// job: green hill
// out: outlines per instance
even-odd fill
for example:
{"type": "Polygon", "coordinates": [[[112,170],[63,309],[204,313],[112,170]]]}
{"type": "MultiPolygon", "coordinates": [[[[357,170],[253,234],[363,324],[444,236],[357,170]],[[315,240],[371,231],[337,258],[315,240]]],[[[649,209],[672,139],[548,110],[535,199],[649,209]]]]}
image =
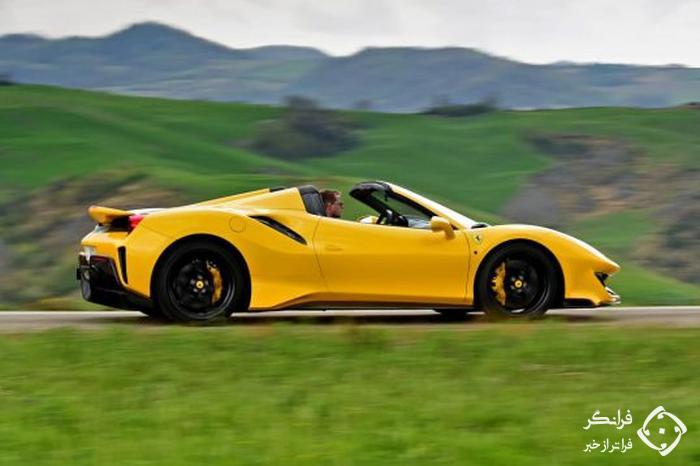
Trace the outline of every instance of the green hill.
{"type": "Polygon", "coordinates": [[[243,142],[254,134],[256,127],[279,117],[281,109],[264,106],[128,97],[36,86],[9,86],[0,89],[0,305],[63,306],[77,295],[72,267],[79,238],[91,227],[84,208],[98,202],[128,207],[172,205],[264,186],[309,182],[346,189],[358,179],[388,179],[433,197],[476,218],[492,222],[514,220],[551,225],[580,236],[621,262],[624,270],[612,282],[627,303],[682,304],[700,302],[700,288],[693,259],[698,259],[698,216],[696,210],[700,169],[700,111],[687,108],[652,110],[599,108],[527,112],[498,112],[466,118],[351,112],[345,116],[358,123],[361,144],[347,153],[288,162],[245,150],[243,142]]]}

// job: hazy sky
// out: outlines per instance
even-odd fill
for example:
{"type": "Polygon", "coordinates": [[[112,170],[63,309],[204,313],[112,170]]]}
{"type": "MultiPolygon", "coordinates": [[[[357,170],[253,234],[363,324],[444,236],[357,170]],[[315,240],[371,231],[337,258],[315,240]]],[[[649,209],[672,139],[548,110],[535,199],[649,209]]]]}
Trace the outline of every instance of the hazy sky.
{"type": "Polygon", "coordinates": [[[474,47],[499,55],[535,63],[542,63],[562,60],[657,64],[675,63],[700,67],[700,0],[341,0],[0,0],[0,33],[31,32],[54,37],[70,35],[105,35],[135,22],[151,20],[176,26],[203,37],[237,48],[273,44],[310,45],[333,54],[348,54],[367,46],[455,46],[474,47]]]}

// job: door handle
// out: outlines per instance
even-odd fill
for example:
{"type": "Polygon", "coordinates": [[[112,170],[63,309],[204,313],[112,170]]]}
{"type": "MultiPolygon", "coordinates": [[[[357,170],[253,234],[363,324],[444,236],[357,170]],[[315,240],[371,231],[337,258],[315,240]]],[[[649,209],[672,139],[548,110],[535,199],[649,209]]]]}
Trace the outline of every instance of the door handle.
{"type": "Polygon", "coordinates": [[[330,252],[338,252],[343,250],[344,249],[340,246],[332,244],[328,244],[325,249],[330,252]]]}

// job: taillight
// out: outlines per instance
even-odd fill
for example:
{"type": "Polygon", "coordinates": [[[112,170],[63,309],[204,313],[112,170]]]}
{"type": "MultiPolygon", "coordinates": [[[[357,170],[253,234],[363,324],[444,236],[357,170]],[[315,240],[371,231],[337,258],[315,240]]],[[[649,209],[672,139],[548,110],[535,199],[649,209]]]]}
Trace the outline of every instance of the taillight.
{"type": "Polygon", "coordinates": [[[128,217],[129,227],[129,231],[131,231],[135,229],[138,225],[145,217],[145,215],[140,215],[136,214],[138,215],[132,215],[128,217]]]}

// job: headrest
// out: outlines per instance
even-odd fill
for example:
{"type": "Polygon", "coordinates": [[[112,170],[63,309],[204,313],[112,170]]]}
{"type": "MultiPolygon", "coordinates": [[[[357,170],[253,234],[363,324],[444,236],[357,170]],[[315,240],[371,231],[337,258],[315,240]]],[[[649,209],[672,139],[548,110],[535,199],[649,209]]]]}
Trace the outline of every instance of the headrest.
{"type": "Polygon", "coordinates": [[[325,216],[325,207],[322,198],[318,189],[311,185],[306,185],[298,188],[302,198],[306,211],[314,215],[325,216]]]}

